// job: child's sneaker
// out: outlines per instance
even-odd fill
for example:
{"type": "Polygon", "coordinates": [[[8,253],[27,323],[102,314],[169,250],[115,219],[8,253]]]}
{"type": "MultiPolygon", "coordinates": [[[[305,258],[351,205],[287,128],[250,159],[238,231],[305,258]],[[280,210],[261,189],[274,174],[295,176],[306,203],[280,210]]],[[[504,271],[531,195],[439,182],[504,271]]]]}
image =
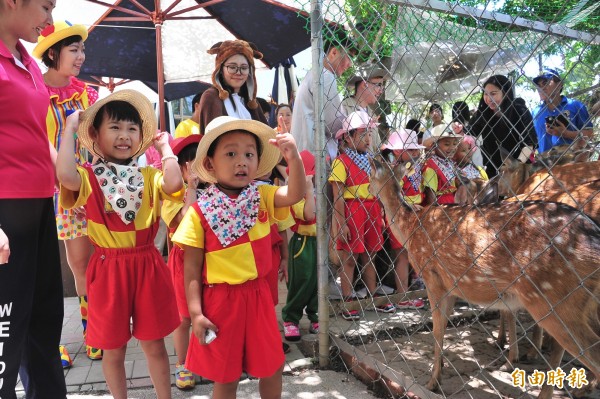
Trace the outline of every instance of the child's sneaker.
{"type": "Polygon", "coordinates": [[[291,341],[299,341],[301,337],[300,335],[300,331],[298,325],[292,322],[284,322],[284,335],[286,340],[291,341]]]}
{"type": "Polygon", "coordinates": [[[387,304],[376,306],[372,305],[366,308],[366,310],[379,312],[382,313],[393,313],[396,311],[396,307],[391,303],[387,303],[387,304]]]}
{"type": "Polygon", "coordinates": [[[341,312],[341,316],[346,320],[359,320],[360,318],[360,313],[356,310],[344,310],[341,312]]]}
{"type": "Polygon", "coordinates": [[[90,346],[86,345],[86,351],[87,357],[91,360],[101,360],[103,357],[103,353],[102,349],[94,348],[90,346]]]}
{"type": "Polygon", "coordinates": [[[182,390],[187,390],[191,389],[195,387],[195,379],[193,375],[190,371],[186,369],[184,365],[177,363],[175,373],[175,381],[176,387],[182,390]]]}
{"type": "Polygon", "coordinates": [[[311,322],[309,328],[309,333],[312,334],[318,334],[319,330],[319,323],[317,322],[311,322]]]}
{"type": "Polygon", "coordinates": [[[73,362],[65,346],[61,345],[59,345],[59,349],[61,361],[63,369],[72,367],[73,362]]]}
{"type": "Polygon", "coordinates": [[[410,300],[399,302],[396,306],[397,309],[422,309],[424,306],[424,301],[421,298],[410,300]]]}

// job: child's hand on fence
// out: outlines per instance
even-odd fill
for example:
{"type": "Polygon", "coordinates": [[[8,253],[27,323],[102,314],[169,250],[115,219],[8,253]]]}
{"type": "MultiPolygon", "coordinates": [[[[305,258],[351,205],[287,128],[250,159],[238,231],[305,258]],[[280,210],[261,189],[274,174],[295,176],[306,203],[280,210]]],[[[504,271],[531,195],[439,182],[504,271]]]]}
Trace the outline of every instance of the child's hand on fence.
{"type": "Polygon", "coordinates": [[[192,319],[192,331],[198,340],[201,345],[206,345],[205,338],[206,330],[210,329],[218,333],[218,328],[207,318],[203,315],[198,315],[192,319]]]}

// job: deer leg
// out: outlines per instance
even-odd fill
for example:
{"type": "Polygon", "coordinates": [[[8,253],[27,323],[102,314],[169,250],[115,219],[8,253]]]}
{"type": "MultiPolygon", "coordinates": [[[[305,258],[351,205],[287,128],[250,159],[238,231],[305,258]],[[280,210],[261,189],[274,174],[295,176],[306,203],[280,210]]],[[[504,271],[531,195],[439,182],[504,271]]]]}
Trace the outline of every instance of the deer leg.
{"type": "Polygon", "coordinates": [[[510,311],[506,312],[508,317],[507,320],[508,324],[509,346],[509,351],[508,362],[512,364],[517,363],[519,358],[519,351],[517,338],[516,323],[516,319],[515,314],[510,311]]]}
{"type": "Polygon", "coordinates": [[[541,353],[543,336],[544,338],[543,329],[539,325],[535,324],[533,328],[532,344],[530,348],[525,356],[525,359],[521,359],[527,362],[531,362],[538,358],[538,354],[541,353]]]}
{"type": "MultiPolygon", "coordinates": [[[[565,351],[563,347],[553,340],[552,349],[548,365],[549,363],[550,370],[555,370],[559,366],[565,351]]],[[[551,399],[553,394],[553,385],[544,384],[537,399],[551,399]]]]}
{"type": "Polygon", "coordinates": [[[518,361],[519,357],[519,351],[517,338],[516,323],[516,319],[515,315],[512,311],[508,310],[502,310],[501,314],[506,320],[508,328],[509,353],[505,363],[498,370],[505,371],[511,370],[518,361]]]}
{"type": "Polygon", "coordinates": [[[500,319],[499,324],[498,335],[496,341],[497,345],[501,348],[505,347],[506,341],[506,330],[505,326],[507,315],[507,311],[501,310],[500,313],[500,319]]]}
{"type": "MultiPolygon", "coordinates": [[[[425,387],[431,391],[437,391],[441,384],[441,380],[443,364],[443,340],[448,321],[455,301],[454,297],[445,296],[437,301],[433,299],[431,295],[429,295],[429,299],[432,306],[433,335],[434,337],[434,357],[432,375],[425,387]]],[[[427,286],[429,292],[429,286],[427,286]]]]}

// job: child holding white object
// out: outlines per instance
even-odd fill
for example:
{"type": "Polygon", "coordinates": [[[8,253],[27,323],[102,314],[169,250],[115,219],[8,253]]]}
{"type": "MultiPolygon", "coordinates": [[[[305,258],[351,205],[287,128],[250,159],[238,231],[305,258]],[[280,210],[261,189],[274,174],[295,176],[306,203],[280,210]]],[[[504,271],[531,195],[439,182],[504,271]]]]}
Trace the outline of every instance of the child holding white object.
{"type": "Polygon", "coordinates": [[[272,298],[266,276],[273,267],[271,225],[289,216],[289,207],[299,201],[305,193],[305,178],[304,169],[293,137],[289,133],[276,135],[272,128],[260,122],[224,116],[216,118],[208,124],[191,169],[200,179],[212,183],[185,215],[173,238],[173,242],[184,247],[184,261],[186,292],[194,336],[190,340],[186,365],[192,372],[214,381],[213,398],[234,398],[242,370],[260,379],[259,386],[262,399],[281,398],[284,354],[272,298]],[[288,186],[255,185],[254,179],[270,172],[279,160],[281,153],[290,168],[288,186]],[[217,333],[217,337],[210,344],[206,340],[207,329],[217,333]]]}

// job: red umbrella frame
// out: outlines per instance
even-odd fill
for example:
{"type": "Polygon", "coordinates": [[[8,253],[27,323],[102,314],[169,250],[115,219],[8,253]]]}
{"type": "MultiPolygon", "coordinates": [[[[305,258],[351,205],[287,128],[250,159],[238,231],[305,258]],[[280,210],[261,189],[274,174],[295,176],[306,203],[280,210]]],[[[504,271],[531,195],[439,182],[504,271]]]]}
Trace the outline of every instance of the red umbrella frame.
{"type": "MultiPolygon", "coordinates": [[[[155,0],[118,0],[113,4],[100,0],[84,0],[108,8],[92,27],[86,45],[88,56],[81,73],[90,76],[101,76],[152,82],[157,81],[159,101],[164,101],[165,76],[168,82],[209,81],[214,67],[214,58],[205,53],[216,41],[229,40],[237,38],[255,43],[264,55],[262,62],[270,67],[301,51],[310,46],[310,36],[306,28],[306,18],[298,18],[303,12],[273,0],[173,0],[166,6],[167,1],[155,0]],[[198,24],[186,20],[205,20],[198,24]]],[[[164,115],[160,115],[160,127],[164,127],[164,115]]]]}

